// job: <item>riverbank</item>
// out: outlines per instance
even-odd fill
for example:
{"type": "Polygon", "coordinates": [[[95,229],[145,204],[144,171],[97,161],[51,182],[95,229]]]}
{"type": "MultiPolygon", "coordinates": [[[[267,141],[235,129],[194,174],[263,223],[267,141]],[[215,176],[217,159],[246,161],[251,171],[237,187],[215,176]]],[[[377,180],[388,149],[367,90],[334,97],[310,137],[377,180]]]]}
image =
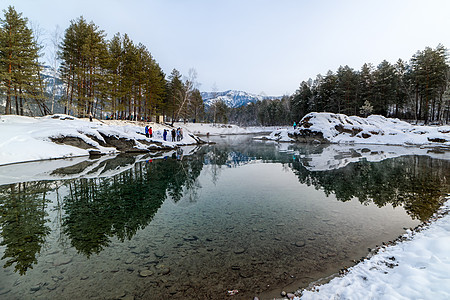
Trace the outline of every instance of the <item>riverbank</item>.
{"type": "Polygon", "coordinates": [[[2,115],[0,119],[0,165],[24,162],[94,155],[116,154],[124,152],[133,153],[144,153],[152,151],[170,150],[183,145],[191,145],[203,142],[190,132],[184,132],[182,140],[171,142],[170,126],[153,123],[118,121],[107,121],[95,120],[91,122],[87,119],[81,119],[65,115],[55,115],[36,118],[12,115],[2,115]],[[145,137],[145,125],[153,126],[153,137],[145,137]],[[166,141],[163,137],[164,129],[169,130],[166,141]]]}
{"type": "Polygon", "coordinates": [[[200,144],[206,142],[198,136],[247,134],[269,132],[275,129],[268,127],[252,127],[244,128],[236,125],[197,123],[175,123],[173,127],[168,124],[122,120],[95,120],[91,122],[87,119],[81,119],[66,115],[59,114],[45,117],[28,117],[13,115],[6,115],[0,116],[0,165],[11,164],[25,162],[95,155],[116,154],[121,152],[142,153],[153,151],[170,150],[180,146],[200,144]],[[172,142],[171,133],[172,128],[181,128],[183,132],[183,139],[172,142]],[[153,131],[153,137],[145,137],[145,126],[151,126],[153,131]],[[164,128],[168,131],[166,141],[163,137],[164,128]]]}
{"type": "Polygon", "coordinates": [[[297,291],[295,296],[290,294],[291,298],[296,300],[323,299],[450,299],[450,196],[447,196],[446,201],[438,212],[427,222],[413,230],[409,230],[395,242],[389,245],[383,245],[372,251],[368,258],[353,267],[343,271],[344,275],[333,279],[328,283],[321,285],[312,284],[309,288],[297,291]]]}
{"type": "Polygon", "coordinates": [[[372,115],[366,118],[341,114],[327,113],[318,113],[314,112],[306,115],[295,128],[274,130],[269,136],[262,136],[258,139],[268,140],[272,140],[280,142],[300,142],[318,144],[362,144],[385,145],[415,146],[430,147],[441,147],[450,151],[450,126],[426,126],[412,125],[398,119],[388,118],[377,115],[372,115]]]}

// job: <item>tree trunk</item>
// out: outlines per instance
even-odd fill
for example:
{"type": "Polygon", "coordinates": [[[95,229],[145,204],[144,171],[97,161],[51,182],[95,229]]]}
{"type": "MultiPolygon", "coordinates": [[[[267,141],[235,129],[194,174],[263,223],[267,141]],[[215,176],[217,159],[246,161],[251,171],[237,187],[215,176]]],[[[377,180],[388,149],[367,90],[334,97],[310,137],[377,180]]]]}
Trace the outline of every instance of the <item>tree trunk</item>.
{"type": "Polygon", "coordinates": [[[14,88],[15,98],[16,114],[19,115],[19,108],[18,99],[17,90],[18,89],[14,88]]]}
{"type": "Polygon", "coordinates": [[[22,90],[23,89],[19,88],[19,105],[20,115],[24,116],[22,115],[24,115],[23,102],[22,94],[22,90]]]}

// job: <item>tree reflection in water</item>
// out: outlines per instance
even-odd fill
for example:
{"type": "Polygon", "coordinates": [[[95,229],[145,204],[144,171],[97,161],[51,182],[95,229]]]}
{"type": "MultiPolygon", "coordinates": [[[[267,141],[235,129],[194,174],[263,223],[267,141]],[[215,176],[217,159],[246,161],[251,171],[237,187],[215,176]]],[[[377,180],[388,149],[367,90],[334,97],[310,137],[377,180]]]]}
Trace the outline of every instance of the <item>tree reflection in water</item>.
{"type": "Polygon", "coordinates": [[[435,160],[425,156],[407,156],[376,162],[369,162],[365,160],[350,164],[339,169],[324,171],[308,171],[299,160],[294,160],[290,166],[301,182],[323,190],[327,195],[334,194],[339,201],[348,201],[355,197],[363,204],[373,203],[380,207],[391,204],[395,207],[402,205],[410,216],[414,219],[425,221],[440,207],[443,195],[449,191],[450,162],[445,160],[435,160]]]}
{"type": "Polygon", "coordinates": [[[0,213],[1,235],[2,239],[0,246],[7,246],[2,259],[7,259],[4,268],[7,268],[15,263],[14,270],[22,275],[37,262],[37,256],[40,252],[41,248],[45,241],[46,235],[51,231],[47,225],[46,212],[47,203],[46,194],[49,188],[49,182],[33,182],[29,183],[20,183],[0,186],[0,213]]]}
{"type": "Polygon", "coordinates": [[[322,171],[309,170],[305,166],[311,154],[320,155],[323,148],[311,148],[297,146],[297,150],[301,155],[278,151],[276,147],[258,146],[243,143],[230,147],[225,145],[205,146],[193,155],[182,158],[179,153],[165,159],[136,162],[135,157],[123,156],[105,161],[94,167],[90,165],[94,162],[84,162],[80,165],[55,170],[53,174],[60,176],[71,174],[83,174],[88,167],[93,173],[102,170],[106,172],[118,169],[123,170],[111,177],[81,178],[62,181],[38,181],[0,186],[0,203],[1,245],[6,247],[2,259],[5,259],[5,268],[15,264],[15,271],[23,274],[37,262],[37,257],[50,231],[46,211],[48,203],[46,196],[49,191],[57,189],[58,185],[64,184],[69,190],[62,203],[63,215],[62,227],[63,231],[77,251],[87,256],[100,252],[110,244],[110,239],[115,237],[121,241],[132,238],[137,231],[147,226],[168,196],[177,202],[184,197],[194,201],[196,191],[199,187],[198,178],[204,167],[211,170],[211,180],[217,180],[221,168],[235,167],[254,161],[280,163],[295,173],[300,182],[322,190],[328,195],[334,193],[339,201],[347,201],[355,197],[363,204],[374,203],[380,207],[389,204],[396,206],[403,206],[411,217],[423,221],[430,217],[441,204],[442,195],[449,192],[450,161],[421,156],[406,156],[384,160],[380,162],[369,162],[363,159],[337,169],[322,171]]]}
{"type": "Polygon", "coordinates": [[[147,226],[166,198],[167,193],[177,202],[183,195],[183,191],[192,189],[203,165],[199,156],[193,156],[180,161],[172,158],[138,163],[132,168],[110,178],[79,179],[69,182],[70,193],[64,199],[64,206],[65,216],[63,220],[64,233],[69,237],[73,246],[80,252],[88,256],[94,253],[98,253],[109,244],[110,238],[114,236],[123,241],[135,235],[138,230],[147,226]]]}

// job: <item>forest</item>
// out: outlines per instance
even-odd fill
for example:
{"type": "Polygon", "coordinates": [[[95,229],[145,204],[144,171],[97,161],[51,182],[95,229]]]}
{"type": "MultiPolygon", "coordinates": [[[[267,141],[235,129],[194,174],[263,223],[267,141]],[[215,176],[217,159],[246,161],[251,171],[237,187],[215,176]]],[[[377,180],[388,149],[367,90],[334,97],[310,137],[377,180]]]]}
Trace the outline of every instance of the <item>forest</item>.
{"type": "Polygon", "coordinates": [[[271,126],[286,125],[300,121],[303,116],[311,111],[342,113],[349,115],[367,116],[374,113],[428,124],[439,124],[448,123],[450,118],[450,71],[447,49],[442,45],[417,51],[408,62],[401,59],[394,63],[384,60],[377,65],[366,63],[358,71],[346,65],[324,75],[318,74],[316,78],[303,81],[292,95],[286,95],[277,100],[264,100],[237,108],[230,108],[219,100],[205,108],[200,92],[195,68],[184,77],[176,68],[167,76],[145,45],[132,41],[127,34],[118,33],[108,40],[105,32],[92,22],[80,17],[72,21],[62,35],[55,31],[52,38],[53,56],[50,66],[44,66],[42,60],[44,53],[39,30],[30,29],[28,19],[9,5],[0,21],[0,113],[36,116],[59,112],[79,117],[88,117],[172,122],[176,121],[213,122],[271,126]],[[45,69],[49,69],[55,81],[46,80],[45,69]],[[58,91],[56,81],[63,87],[58,91]]]}
{"type": "Polygon", "coordinates": [[[339,67],[337,71],[328,71],[326,75],[317,74],[316,78],[301,82],[299,87],[293,95],[283,97],[279,100],[271,101],[267,100],[230,110],[230,121],[242,124],[263,125],[285,125],[288,119],[290,123],[300,121],[304,115],[310,112],[327,112],[340,113],[365,117],[371,114],[375,114],[426,123],[442,124],[449,122],[450,114],[450,72],[447,49],[443,45],[439,45],[434,49],[427,47],[422,51],[417,51],[411,58],[409,63],[399,59],[394,65],[385,60],[376,66],[369,63],[364,64],[359,71],[346,66],[339,67]]]}

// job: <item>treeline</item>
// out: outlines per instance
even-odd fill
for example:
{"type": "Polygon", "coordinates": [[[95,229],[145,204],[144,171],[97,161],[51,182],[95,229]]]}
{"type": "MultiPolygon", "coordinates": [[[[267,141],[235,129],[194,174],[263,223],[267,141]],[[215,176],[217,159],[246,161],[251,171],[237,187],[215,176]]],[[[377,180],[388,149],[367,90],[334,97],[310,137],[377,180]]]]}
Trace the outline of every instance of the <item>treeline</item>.
{"type": "Polygon", "coordinates": [[[449,66],[447,62],[447,52],[443,45],[438,45],[435,49],[427,48],[414,54],[409,64],[400,59],[394,65],[384,60],[376,68],[369,64],[364,64],[359,72],[347,66],[341,67],[334,73],[330,71],[324,76],[318,75],[316,79],[301,83],[299,88],[291,99],[291,111],[294,119],[299,119],[306,113],[313,111],[324,111],[364,116],[371,114],[378,114],[389,117],[396,117],[406,119],[423,120],[426,124],[430,121],[449,121],[450,104],[449,89],[450,85],[449,76],[449,66]]]}
{"type": "MultiPolygon", "coordinates": [[[[92,116],[100,118],[105,117],[119,119],[148,120],[157,116],[167,116],[169,120],[190,119],[197,119],[203,116],[204,112],[203,102],[197,87],[195,70],[191,70],[185,79],[175,68],[167,79],[161,68],[145,45],[133,42],[127,34],[122,35],[118,33],[107,41],[105,32],[92,22],[88,22],[81,16],[70,23],[58,45],[58,50],[56,59],[60,61],[60,66],[55,72],[63,83],[64,88],[59,100],[64,109],[64,113],[81,117],[92,116]]],[[[44,82],[41,75],[43,66],[39,61],[42,47],[27,24],[27,20],[10,5],[4,12],[4,19],[0,19],[0,87],[2,94],[6,99],[4,113],[9,114],[15,113],[20,115],[37,113],[32,109],[31,104],[38,104],[41,114],[53,113],[48,106],[48,100],[54,96],[46,95],[44,82]]]]}
{"type": "Polygon", "coordinates": [[[292,119],[294,119],[291,113],[290,100],[290,96],[284,96],[280,99],[258,101],[255,103],[250,103],[246,106],[241,106],[243,107],[229,109],[228,113],[230,122],[242,125],[255,126],[259,125],[266,126],[277,126],[290,124],[292,119]]]}
{"type": "Polygon", "coordinates": [[[409,63],[399,59],[394,65],[385,60],[375,67],[371,64],[365,63],[359,71],[346,66],[338,68],[336,72],[330,71],[324,76],[319,74],[315,79],[301,82],[299,88],[293,95],[274,101],[261,101],[244,107],[229,109],[228,114],[230,121],[240,124],[251,125],[284,125],[299,121],[305,115],[310,112],[330,112],[361,116],[365,117],[370,114],[378,114],[388,117],[394,117],[419,121],[430,122],[448,123],[450,118],[450,70],[448,62],[447,48],[439,44],[435,49],[427,48],[414,54],[409,63]]]}

